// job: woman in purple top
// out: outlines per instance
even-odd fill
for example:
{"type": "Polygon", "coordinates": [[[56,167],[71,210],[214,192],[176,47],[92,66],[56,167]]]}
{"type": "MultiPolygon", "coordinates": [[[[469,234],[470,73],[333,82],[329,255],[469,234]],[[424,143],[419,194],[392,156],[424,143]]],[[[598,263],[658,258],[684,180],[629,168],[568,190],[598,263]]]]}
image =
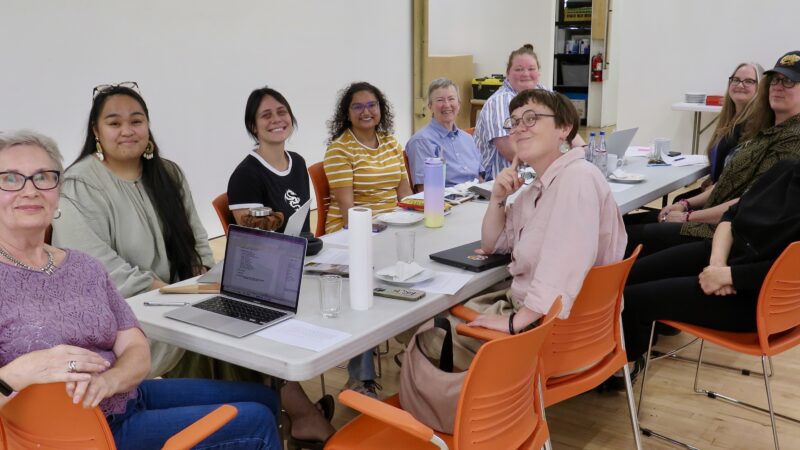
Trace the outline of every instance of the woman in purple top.
{"type": "Polygon", "coordinates": [[[261,384],[179,379],[143,381],[150,369],[149,345],[132,311],[119,294],[100,263],[82,252],[56,248],[45,243],[45,233],[54,216],[59,215],[58,204],[62,159],[54,140],[33,132],[23,131],[0,134],[0,284],[3,288],[0,292],[0,408],[20,390],[33,384],[64,381],[67,395],[87,408],[99,406],[106,416],[119,449],[141,449],[160,448],[168,438],[224,403],[232,404],[239,410],[237,417],[198,445],[203,448],[280,449],[275,418],[280,409],[275,393],[261,384]]]}

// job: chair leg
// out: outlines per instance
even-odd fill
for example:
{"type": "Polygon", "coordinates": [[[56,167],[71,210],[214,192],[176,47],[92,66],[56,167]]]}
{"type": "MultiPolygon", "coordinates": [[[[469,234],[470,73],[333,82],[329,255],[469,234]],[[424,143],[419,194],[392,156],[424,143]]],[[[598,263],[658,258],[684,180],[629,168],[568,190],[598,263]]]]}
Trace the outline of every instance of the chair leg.
{"type": "Polygon", "coordinates": [[[695,393],[703,393],[698,387],[699,376],[700,370],[702,364],[702,360],[704,349],[704,343],[705,343],[704,339],[700,339],[700,347],[698,356],[697,360],[696,369],[693,388],[695,393]]]}
{"type": "MultiPolygon", "coordinates": [[[[541,419],[546,422],[545,407],[543,396],[543,392],[541,384],[541,377],[537,375],[537,387],[539,400],[540,408],[541,419]]],[[[545,450],[553,450],[553,449],[550,437],[548,436],[544,446],[545,450]]]]}
{"type": "Polygon", "coordinates": [[[320,373],[320,379],[322,396],[325,396],[326,394],[326,388],[324,374],[323,372],[321,375],[320,373]]]}
{"type": "Polygon", "coordinates": [[[635,444],[636,450],[642,450],[640,434],[639,424],[632,385],[628,364],[625,364],[623,368],[625,378],[626,390],[626,394],[635,444]]]}
{"type": "Polygon", "coordinates": [[[382,377],[382,360],[381,356],[380,345],[375,347],[375,351],[376,355],[375,356],[377,360],[377,368],[376,375],[377,379],[382,377]]]}
{"type": "Polygon", "coordinates": [[[767,371],[767,365],[766,356],[762,355],[761,359],[762,365],[762,369],[764,373],[764,379],[767,397],[769,411],[772,428],[774,442],[776,450],[779,450],[779,443],[775,419],[775,416],[772,398],[770,385],[769,381],[769,377],[766,375],[767,371]]]}
{"type": "Polygon", "coordinates": [[[637,408],[637,415],[641,421],[641,406],[644,393],[645,389],[645,384],[649,366],[650,364],[650,357],[652,349],[654,333],[656,322],[654,321],[651,326],[651,331],[649,340],[648,345],[648,349],[645,355],[645,365],[642,374],[642,381],[637,408]]]}

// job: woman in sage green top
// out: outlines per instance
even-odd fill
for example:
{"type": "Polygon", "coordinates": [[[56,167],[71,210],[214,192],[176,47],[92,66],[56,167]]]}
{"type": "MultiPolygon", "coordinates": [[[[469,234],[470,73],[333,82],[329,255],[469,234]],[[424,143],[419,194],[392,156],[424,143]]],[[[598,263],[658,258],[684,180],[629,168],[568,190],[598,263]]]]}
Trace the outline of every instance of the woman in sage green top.
{"type": "MultiPolygon", "coordinates": [[[[149,128],[149,112],[134,83],[96,88],[84,145],[78,160],[65,171],[61,193],[61,215],[54,222],[53,242],[62,247],[79,249],[100,260],[110,274],[112,280],[125,298],[204,273],[214,262],[205,231],[197,216],[186,178],[176,164],[163,158],[149,128]]],[[[269,383],[278,382],[267,375],[162,343],[151,342],[152,368],[150,375],[174,378],[204,378],[269,383]]],[[[314,445],[328,437],[334,431],[326,419],[332,412],[333,402],[329,395],[324,405],[314,406],[297,383],[287,383],[281,390],[281,402],[292,421],[291,437],[311,440],[314,445]],[[324,418],[318,409],[326,409],[324,418]]]]}

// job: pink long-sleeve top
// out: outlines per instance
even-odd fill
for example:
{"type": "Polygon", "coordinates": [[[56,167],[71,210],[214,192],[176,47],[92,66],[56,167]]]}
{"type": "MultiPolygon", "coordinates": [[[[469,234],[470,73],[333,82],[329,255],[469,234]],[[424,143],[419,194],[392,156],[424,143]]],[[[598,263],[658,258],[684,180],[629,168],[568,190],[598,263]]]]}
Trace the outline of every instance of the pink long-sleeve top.
{"type": "Polygon", "coordinates": [[[627,238],[621,215],[607,182],[597,168],[584,159],[584,149],[573,149],[559,158],[506,208],[506,225],[493,246],[495,253],[511,253],[512,260],[508,267],[513,279],[511,286],[512,299],[537,313],[545,314],[557,296],[562,296],[563,308],[559,318],[567,318],[585,277],[591,266],[614,263],[623,259],[627,238]]]}

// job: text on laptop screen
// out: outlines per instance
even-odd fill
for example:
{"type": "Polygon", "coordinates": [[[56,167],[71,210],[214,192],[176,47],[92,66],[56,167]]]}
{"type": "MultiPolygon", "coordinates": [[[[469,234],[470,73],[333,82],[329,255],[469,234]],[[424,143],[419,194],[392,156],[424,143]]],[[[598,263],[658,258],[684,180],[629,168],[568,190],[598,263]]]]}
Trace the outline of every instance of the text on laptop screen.
{"type": "Polygon", "coordinates": [[[302,275],[302,267],[305,250],[304,245],[281,235],[251,234],[231,227],[228,237],[224,273],[222,284],[224,291],[267,301],[291,308],[295,306],[298,297],[302,275]]]}

